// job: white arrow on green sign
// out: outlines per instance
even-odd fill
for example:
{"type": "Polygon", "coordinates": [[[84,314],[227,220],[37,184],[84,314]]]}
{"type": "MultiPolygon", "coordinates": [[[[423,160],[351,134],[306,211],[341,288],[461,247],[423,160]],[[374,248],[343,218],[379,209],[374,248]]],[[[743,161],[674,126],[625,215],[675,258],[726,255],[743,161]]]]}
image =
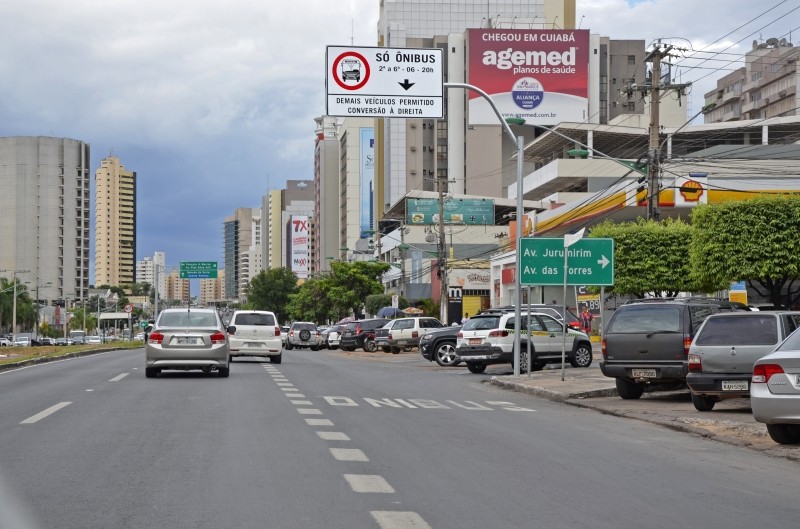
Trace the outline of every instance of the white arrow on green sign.
{"type": "MultiPolygon", "coordinates": [[[[607,238],[582,238],[567,248],[567,285],[609,286],[614,284],[613,239],[607,238]]],[[[520,240],[521,262],[520,285],[564,285],[564,238],[524,238],[520,240]]]]}

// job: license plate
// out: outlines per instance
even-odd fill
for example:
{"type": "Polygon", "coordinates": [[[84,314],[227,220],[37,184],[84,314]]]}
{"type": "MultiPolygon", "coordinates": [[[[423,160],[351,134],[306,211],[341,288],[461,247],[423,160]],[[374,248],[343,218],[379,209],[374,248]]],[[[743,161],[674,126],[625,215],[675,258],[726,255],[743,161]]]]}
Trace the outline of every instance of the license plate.
{"type": "Polygon", "coordinates": [[[261,348],[264,344],[260,342],[245,342],[244,345],[245,347],[254,348],[261,348]]]}
{"type": "Polygon", "coordinates": [[[656,369],[632,369],[632,377],[637,378],[656,378],[656,369]]]}
{"type": "Polygon", "coordinates": [[[177,337],[176,343],[179,345],[196,345],[197,343],[197,338],[193,337],[177,337]]]}
{"type": "Polygon", "coordinates": [[[480,338],[470,338],[468,342],[470,346],[471,345],[479,345],[482,343],[482,339],[480,338]]]}
{"type": "Polygon", "coordinates": [[[398,343],[398,345],[406,345],[407,343],[407,341],[405,340],[400,340],[396,343],[398,343]]]}
{"type": "Polygon", "coordinates": [[[748,381],[744,380],[745,381],[721,381],[723,391],[748,391],[749,387],[748,381]]]}

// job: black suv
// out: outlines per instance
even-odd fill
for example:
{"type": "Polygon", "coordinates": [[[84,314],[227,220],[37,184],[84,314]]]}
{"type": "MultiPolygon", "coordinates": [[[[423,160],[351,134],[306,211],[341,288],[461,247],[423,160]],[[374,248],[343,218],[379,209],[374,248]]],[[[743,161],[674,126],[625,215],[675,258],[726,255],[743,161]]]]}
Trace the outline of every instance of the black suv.
{"type": "Polygon", "coordinates": [[[386,318],[375,318],[373,319],[367,319],[348,323],[342,333],[340,343],[340,349],[347,351],[353,351],[358,348],[364,348],[367,341],[370,340],[374,341],[375,330],[382,327],[391,320],[386,318]]]}
{"type": "Polygon", "coordinates": [[[688,372],[688,352],[693,338],[706,317],[712,314],[737,310],[726,300],[688,297],[684,298],[655,298],[630,302],[618,307],[610,319],[603,335],[601,370],[605,376],[615,378],[618,393],[624,399],[639,399],[648,385],[679,383],[684,383],[688,372]]]}

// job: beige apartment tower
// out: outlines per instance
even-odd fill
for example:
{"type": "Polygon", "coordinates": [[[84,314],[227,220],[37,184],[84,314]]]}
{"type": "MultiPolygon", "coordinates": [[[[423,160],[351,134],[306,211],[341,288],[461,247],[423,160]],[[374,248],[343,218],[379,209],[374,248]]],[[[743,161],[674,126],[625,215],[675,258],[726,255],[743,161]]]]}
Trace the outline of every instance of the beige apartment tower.
{"type": "Polygon", "coordinates": [[[116,156],[109,156],[101,161],[100,167],[95,171],[95,286],[107,285],[112,286],[121,286],[135,283],[136,221],[136,173],[125,169],[116,156]]]}

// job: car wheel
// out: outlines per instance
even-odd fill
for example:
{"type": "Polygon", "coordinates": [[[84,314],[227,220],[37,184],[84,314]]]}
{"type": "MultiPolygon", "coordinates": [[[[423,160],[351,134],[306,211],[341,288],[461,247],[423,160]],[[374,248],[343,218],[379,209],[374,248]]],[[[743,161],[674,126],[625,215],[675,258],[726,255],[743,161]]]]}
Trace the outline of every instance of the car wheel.
{"type": "Polygon", "coordinates": [[[281,354],[274,356],[270,357],[271,364],[272,363],[277,364],[281,364],[282,360],[282,354],[281,354]]]}
{"type": "Polygon", "coordinates": [[[285,349],[288,350],[292,350],[293,347],[292,344],[291,344],[287,342],[285,346],[285,349]]]}
{"type": "Polygon", "coordinates": [[[639,399],[642,395],[644,391],[644,385],[636,383],[624,378],[619,377],[615,379],[616,383],[616,388],[619,394],[622,399],[630,400],[639,399]]]}
{"type": "Polygon", "coordinates": [[[483,373],[486,369],[486,364],[479,364],[472,362],[467,362],[466,364],[469,371],[474,374],[479,374],[483,373]]]}
{"type": "Polygon", "coordinates": [[[434,353],[435,361],[441,366],[445,367],[452,366],[456,364],[455,344],[450,342],[444,342],[439,345],[434,353]]]}
{"type": "Polygon", "coordinates": [[[692,402],[696,410],[705,412],[706,411],[711,411],[714,407],[716,400],[712,398],[699,395],[692,393],[691,398],[692,398],[692,402]]]}
{"type": "Polygon", "coordinates": [[[146,367],[145,370],[145,374],[146,378],[156,378],[159,372],[159,369],[151,367],[146,367]]]}
{"type": "Polygon", "coordinates": [[[306,329],[302,329],[299,334],[301,341],[309,341],[311,336],[310,331],[306,329]]]}
{"type": "Polygon", "coordinates": [[[395,346],[391,346],[390,349],[392,354],[399,354],[401,349],[400,347],[395,346]]]}
{"type": "Polygon", "coordinates": [[[381,348],[384,353],[389,353],[391,351],[390,347],[386,346],[381,347],[381,348]]]}
{"type": "Polygon", "coordinates": [[[780,444],[796,444],[800,443],[800,425],[796,424],[768,424],[766,425],[769,436],[775,441],[780,444]]]}
{"type": "Polygon", "coordinates": [[[585,368],[590,366],[593,360],[591,347],[586,344],[579,344],[570,357],[569,361],[571,366],[575,368],[585,368]]]}
{"type": "Polygon", "coordinates": [[[229,377],[230,371],[229,367],[222,367],[218,368],[218,376],[221,378],[225,378],[229,377]]]}
{"type": "Polygon", "coordinates": [[[411,346],[405,346],[404,348],[403,346],[403,351],[405,352],[409,352],[414,348],[411,346]]]}
{"type": "Polygon", "coordinates": [[[377,350],[377,346],[374,340],[369,340],[369,339],[365,341],[364,346],[364,350],[365,352],[369,352],[371,353],[376,351],[377,350]]]}
{"type": "Polygon", "coordinates": [[[311,351],[315,351],[319,350],[319,347],[315,346],[311,346],[310,349],[311,351]]]}

